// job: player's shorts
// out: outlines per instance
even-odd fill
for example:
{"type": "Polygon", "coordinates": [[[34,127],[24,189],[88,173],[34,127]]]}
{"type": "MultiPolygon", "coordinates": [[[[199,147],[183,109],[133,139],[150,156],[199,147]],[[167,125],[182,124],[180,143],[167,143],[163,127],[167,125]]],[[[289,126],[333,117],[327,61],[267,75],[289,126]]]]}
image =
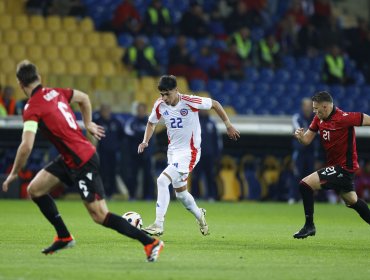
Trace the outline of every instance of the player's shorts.
{"type": "Polygon", "coordinates": [[[196,153],[192,153],[190,150],[187,152],[185,152],[167,153],[168,163],[168,165],[173,165],[176,169],[178,172],[185,173],[190,173],[199,161],[201,153],[199,148],[196,153]]]}
{"type": "Polygon", "coordinates": [[[87,202],[92,202],[96,200],[104,199],[105,195],[104,188],[99,171],[99,156],[95,153],[87,163],[78,169],[72,169],[67,166],[64,161],[61,155],[60,155],[47,165],[44,169],[58,178],[64,183],[68,186],[76,186],[79,192],[82,199],[87,202]]]}
{"type": "Polygon", "coordinates": [[[339,166],[328,166],[330,167],[323,168],[317,171],[318,175],[319,175],[321,187],[324,189],[334,189],[338,194],[342,192],[346,193],[349,192],[354,191],[354,174],[346,170],[339,166]]]}

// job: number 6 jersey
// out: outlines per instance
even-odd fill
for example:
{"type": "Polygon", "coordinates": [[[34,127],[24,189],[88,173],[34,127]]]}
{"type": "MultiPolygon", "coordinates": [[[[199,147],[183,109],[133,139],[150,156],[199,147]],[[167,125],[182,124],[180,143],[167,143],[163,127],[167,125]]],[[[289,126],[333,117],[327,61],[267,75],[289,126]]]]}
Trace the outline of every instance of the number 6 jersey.
{"type": "Polygon", "coordinates": [[[75,116],[69,104],[73,94],[73,89],[48,88],[44,88],[40,85],[34,89],[27,103],[24,108],[23,117],[23,121],[34,121],[38,123],[38,127],[43,133],[55,146],[63,158],[67,166],[74,169],[83,166],[92,156],[95,152],[95,148],[86,138],[77,124],[75,116]]]}
{"type": "Polygon", "coordinates": [[[333,166],[338,165],[348,171],[353,172],[359,168],[357,152],[354,126],[362,126],[363,114],[359,112],[345,112],[334,106],[333,111],[326,120],[320,120],[316,115],[314,118],[309,128],[311,131],[315,132],[319,131],[320,133],[321,142],[326,152],[327,164],[329,166],[333,166]]]}
{"type": "Polygon", "coordinates": [[[204,109],[209,110],[212,106],[212,99],[194,96],[179,94],[180,100],[175,106],[167,105],[161,98],[156,101],[150,116],[149,117],[149,122],[157,124],[161,117],[163,117],[167,130],[168,140],[169,144],[168,149],[169,154],[175,151],[178,153],[192,153],[196,152],[200,149],[201,139],[201,131],[198,113],[199,109],[204,109]]]}

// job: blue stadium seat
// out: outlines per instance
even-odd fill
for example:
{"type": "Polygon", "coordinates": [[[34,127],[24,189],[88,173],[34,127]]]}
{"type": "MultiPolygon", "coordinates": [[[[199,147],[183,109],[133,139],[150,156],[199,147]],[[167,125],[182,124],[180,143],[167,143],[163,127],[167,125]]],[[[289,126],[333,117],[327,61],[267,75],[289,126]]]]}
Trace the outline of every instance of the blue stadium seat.
{"type": "Polygon", "coordinates": [[[257,69],[253,67],[247,67],[244,69],[244,73],[245,75],[247,80],[253,82],[257,81],[259,77],[259,73],[257,69]]]}
{"type": "Polygon", "coordinates": [[[253,95],[254,85],[254,83],[248,82],[247,82],[244,81],[239,84],[239,93],[244,95],[247,96],[253,95]]]}
{"type": "Polygon", "coordinates": [[[290,71],[295,70],[296,68],[296,61],[294,57],[292,56],[284,56],[282,59],[283,63],[283,67],[290,71]]]}
{"type": "Polygon", "coordinates": [[[266,96],[269,90],[269,84],[267,83],[256,83],[254,89],[254,94],[260,96],[266,96]]]}
{"type": "Polygon", "coordinates": [[[196,79],[194,79],[190,81],[190,85],[189,85],[191,90],[195,92],[202,91],[206,90],[206,85],[204,80],[196,79]]]}
{"type": "Polygon", "coordinates": [[[120,35],[119,33],[118,40],[118,44],[123,47],[126,48],[130,47],[133,43],[134,40],[132,36],[128,33],[121,33],[120,35]]]}
{"type": "Polygon", "coordinates": [[[299,57],[297,60],[297,70],[305,71],[309,71],[311,68],[311,59],[307,57],[299,57]]]}
{"type": "Polygon", "coordinates": [[[300,86],[300,95],[303,96],[309,97],[313,95],[315,92],[316,91],[315,86],[311,85],[313,84],[305,83],[300,86]]]}
{"type": "Polygon", "coordinates": [[[208,92],[210,92],[212,94],[213,92],[217,92],[222,90],[223,83],[219,80],[209,80],[206,87],[208,92]]]}
{"type": "Polygon", "coordinates": [[[276,83],[285,83],[289,81],[290,79],[290,75],[288,71],[283,69],[278,69],[280,70],[277,70],[275,74],[273,82],[274,81],[276,83]]]}
{"type": "Polygon", "coordinates": [[[324,61],[324,57],[322,56],[317,56],[319,57],[315,57],[312,62],[311,68],[310,70],[317,73],[321,71],[323,67],[324,61]]]}
{"type": "Polygon", "coordinates": [[[337,100],[341,99],[346,95],[345,88],[343,86],[339,85],[334,85],[329,87],[330,89],[329,91],[334,99],[337,100]]]}
{"type": "Polygon", "coordinates": [[[312,83],[314,84],[319,83],[321,78],[320,73],[319,73],[316,71],[309,71],[305,73],[305,82],[308,83],[312,83]]]}
{"type": "Polygon", "coordinates": [[[264,38],[265,32],[263,28],[255,28],[251,30],[251,37],[252,41],[257,42],[264,38]]]}
{"type": "Polygon", "coordinates": [[[304,72],[300,70],[295,70],[291,72],[290,73],[290,80],[295,82],[296,83],[301,83],[305,81],[305,72],[304,72]]]}
{"type": "Polygon", "coordinates": [[[238,94],[238,89],[239,87],[238,82],[231,80],[226,80],[223,82],[222,91],[231,96],[234,96],[238,94]]]}
{"type": "Polygon", "coordinates": [[[286,95],[288,97],[295,97],[299,95],[300,95],[300,89],[301,89],[299,84],[291,83],[287,83],[285,87],[286,95]]]}
{"type": "Polygon", "coordinates": [[[227,49],[227,45],[225,41],[223,40],[212,40],[212,48],[216,51],[223,51],[227,49]]]}
{"type": "Polygon", "coordinates": [[[166,48],[166,42],[164,38],[160,36],[154,36],[150,38],[149,39],[150,43],[155,50],[157,52],[161,50],[166,48]]]}
{"type": "Polygon", "coordinates": [[[365,78],[362,72],[358,71],[354,71],[353,75],[352,75],[355,81],[355,84],[358,85],[364,85],[366,83],[365,78]]]}
{"type": "Polygon", "coordinates": [[[274,76],[274,71],[270,69],[266,68],[262,68],[259,73],[259,77],[258,82],[267,83],[271,82],[273,80],[274,76]]]}
{"type": "Polygon", "coordinates": [[[361,87],[354,85],[349,86],[345,87],[346,95],[346,96],[351,98],[352,99],[362,99],[361,92],[361,87]]]}

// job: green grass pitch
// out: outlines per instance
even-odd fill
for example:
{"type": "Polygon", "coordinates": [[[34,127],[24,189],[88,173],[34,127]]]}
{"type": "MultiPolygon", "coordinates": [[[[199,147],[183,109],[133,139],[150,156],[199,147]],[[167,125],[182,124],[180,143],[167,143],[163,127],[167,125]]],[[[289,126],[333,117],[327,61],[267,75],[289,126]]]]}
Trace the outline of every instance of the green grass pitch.
{"type": "MultiPolygon", "coordinates": [[[[142,246],[137,242],[124,237],[113,231],[97,225],[93,223],[80,201],[58,201],[59,210],[77,241],[76,247],[50,256],[41,255],[40,250],[51,242],[54,235],[53,229],[41,215],[37,207],[30,201],[17,201],[1,200],[0,205],[0,280],[7,279],[138,279],[234,279],[370,279],[370,228],[354,211],[342,205],[317,204],[315,210],[317,232],[316,236],[303,240],[294,240],[291,235],[303,225],[303,212],[301,204],[293,205],[270,203],[198,203],[207,209],[207,218],[211,232],[210,236],[205,237],[201,235],[194,219],[179,203],[171,202],[164,235],[165,246],[158,263],[146,263],[142,246]]],[[[110,211],[122,214],[130,210],[140,212],[146,225],[153,221],[155,202],[109,202],[110,211]]]]}

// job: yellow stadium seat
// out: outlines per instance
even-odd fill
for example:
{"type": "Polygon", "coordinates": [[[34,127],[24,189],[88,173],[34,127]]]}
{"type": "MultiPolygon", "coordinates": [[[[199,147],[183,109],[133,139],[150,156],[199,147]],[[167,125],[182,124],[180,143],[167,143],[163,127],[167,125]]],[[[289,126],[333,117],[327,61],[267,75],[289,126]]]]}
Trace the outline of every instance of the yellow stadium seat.
{"type": "Polygon", "coordinates": [[[83,62],[91,60],[92,56],[92,53],[91,48],[90,48],[86,46],[81,46],[83,47],[79,47],[75,48],[76,52],[76,55],[81,62],[83,62]]]}
{"type": "Polygon", "coordinates": [[[86,61],[88,62],[84,62],[83,71],[83,73],[89,75],[94,76],[98,75],[100,71],[99,72],[99,67],[97,62],[93,61],[86,61]]]}
{"type": "Polygon", "coordinates": [[[37,67],[39,72],[42,77],[48,74],[49,72],[49,63],[46,61],[42,59],[37,59],[39,60],[34,60],[30,61],[33,62],[36,66],[37,67]]]}
{"type": "Polygon", "coordinates": [[[84,75],[79,75],[75,77],[75,88],[82,91],[86,93],[89,93],[91,90],[92,83],[92,79],[90,76],[84,75]]]}
{"type": "Polygon", "coordinates": [[[30,45],[32,46],[28,46],[26,51],[28,59],[32,61],[37,61],[41,60],[44,56],[43,49],[41,46],[35,45],[30,45]]]}
{"type": "Polygon", "coordinates": [[[65,74],[66,72],[66,65],[64,61],[62,60],[56,59],[52,61],[50,61],[50,68],[49,66],[50,73],[57,74],[65,74]]]}
{"type": "Polygon", "coordinates": [[[44,54],[46,59],[50,61],[52,61],[58,59],[60,54],[59,55],[59,51],[58,47],[54,46],[46,46],[44,49],[44,54]]]}
{"type": "Polygon", "coordinates": [[[104,61],[100,63],[101,74],[107,76],[112,76],[116,74],[116,70],[114,64],[110,61],[104,61]]]}
{"type": "Polygon", "coordinates": [[[11,16],[7,15],[1,15],[0,18],[0,30],[4,30],[11,29],[12,27],[12,20],[11,16]]]}
{"type": "Polygon", "coordinates": [[[13,25],[15,28],[16,29],[20,31],[29,29],[29,21],[27,16],[23,15],[20,15],[13,17],[13,25]]]}
{"type": "Polygon", "coordinates": [[[0,1],[0,15],[6,14],[5,13],[5,1],[0,1]]]}
{"type": "Polygon", "coordinates": [[[0,60],[6,58],[10,57],[9,56],[10,51],[10,47],[8,45],[4,44],[0,44],[0,60]]]}
{"type": "Polygon", "coordinates": [[[121,92],[125,90],[126,90],[126,83],[127,81],[121,76],[116,75],[114,76],[108,77],[108,85],[109,89],[115,92],[121,92]]]}
{"type": "Polygon", "coordinates": [[[96,48],[100,48],[100,34],[97,32],[89,32],[85,34],[85,40],[90,47],[96,48]]]}
{"type": "Polygon", "coordinates": [[[221,199],[229,201],[237,201],[241,194],[241,187],[239,181],[237,177],[237,165],[235,159],[230,156],[223,156],[221,160],[221,169],[219,173],[219,177],[222,188],[222,195],[221,199]]]}
{"type": "Polygon", "coordinates": [[[7,29],[9,30],[5,30],[3,36],[4,42],[11,45],[15,44],[19,42],[19,33],[15,30],[7,29]]]}
{"type": "Polygon", "coordinates": [[[108,88],[107,83],[107,79],[104,77],[100,76],[97,76],[92,79],[92,85],[94,90],[106,90],[108,88]]]}
{"type": "Polygon", "coordinates": [[[69,40],[70,44],[77,47],[83,46],[85,43],[83,34],[78,32],[72,32],[71,34],[70,32],[69,40]]]}
{"type": "Polygon", "coordinates": [[[69,32],[76,31],[78,29],[77,22],[76,18],[75,17],[67,16],[62,19],[62,29],[69,32]]]}
{"type": "Polygon", "coordinates": [[[70,74],[74,75],[78,75],[82,74],[82,65],[80,61],[76,60],[72,60],[67,63],[67,72],[70,74]]]}
{"type": "Polygon", "coordinates": [[[0,61],[0,66],[1,72],[5,73],[6,74],[11,73],[14,77],[15,75],[16,62],[12,59],[9,57],[5,58],[0,61]]]}
{"type": "Polygon", "coordinates": [[[24,1],[20,0],[12,0],[10,1],[6,1],[7,3],[6,10],[11,14],[16,15],[20,15],[25,13],[24,8],[24,1]]]}
{"type": "Polygon", "coordinates": [[[58,80],[58,87],[65,88],[74,88],[74,76],[69,74],[61,74],[63,75],[59,75],[58,80]]]}
{"type": "Polygon", "coordinates": [[[148,92],[153,92],[153,91],[157,92],[157,82],[155,78],[146,76],[140,79],[140,83],[139,86],[140,90],[142,90],[148,92]]]}
{"type": "Polygon", "coordinates": [[[24,30],[20,32],[20,43],[27,46],[35,44],[36,38],[35,32],[32,30],[24,30]]]}
{"type": "Polygon", "coordinates": [[[112,48],[110,47],[115,47],[117,46],[117,42],[116,37],[113,32],[105,32],[101,34],[101,46],[103,47],[112,48]]]}
{"type": "Polygon", "coordinates": [[[119,47],[111,47],[113,48],[109,48],[107,54],[108,52],[109,58],[113,61],[120,62],[124,53],[125,50],[123,48],[119,47]]]}
{"type": "Polygon", "coordinates": [[[225,112],[229,115],[227,116],[235,116],[237,114],[235,109],[231,106],[225,106],[224,108],[225,112]]]}
{"type": "Polygon", "coordinates": [[[108,55],[107,53],[108,49],[102,48],[96,47],[98,48],[94,48],[92,49],[93,57],[96,61],[97,60],[103,61],[107,59],[108,55]]]}
{"type": "Polygon", "coordinates": [[[46,19],[46,28],[51,31],[57,31],[61,30],[61,18],[58,16],[48,16],[46,19]]]}
{"type": "Polygon", "coordinates": [[[42,30],[36,32],[36,36],[37,44],[41,46],[48,46],[52,44],[52,33],[50,31],[42,30]]]}
{"type": "Polygon", "coordinates": [[[177,80],[177,84],[178,88],[181,93],[188,93],[189,91],[188,83],[186,79],[187,78],[181,77],[177,77],[176,80],[177,80]]]}
{"type": "Polygon", "coordinates": [[[79,30],[83,31],[84,32],[90,32],[94,30],[94,24],[92,20],[90,19],[92,18],[85,17],[84,19],[80,21],[79,26],[79,30]]]}
{"type": "Polygon", "coordinates": [[[22,60],[26,59],[26,50],[25,46],[18,44],[20,45],[16,44],[18,45],[13,45],[10,50],[10,54],[11,58],[13,58],[17,63],[22,60]]]}
{"type": "Polygon", "coordinates": [[[54,74],[50,74],[49,72],[49,74],[45,76],[46,85],[49,87],[59,87],[60,85],[58,83],[58,79],[59,75],[54,74]]]}
{"type": "Polygon", "coordinates": [[[139,90],[134,92],[134,101],[145,103],[146,103],[149,98],[148,99],[149,94],[143,91],[139,91],[139,90]]]}
{"type": "Polygon", "coordinates": [[[42,16],[34,15],[36,16],[31,16],[29,21],[30,23],[30,28],[35,31],[39,31],[44,30],[45,26],[45,21],[43,17],[42,16]]]}
{"type": "Polygon", "coordinates": [[[63,60],[67,61],[71,61],[75,59],[76,58],[75,54],[75,50],[74,47],[70,46],[65,46],[60,49],[60,55],[63,60]]]}
{"type": "Polygon", "coordinates": [[[64,31],[53,32],[53,45],[63,47],[68,45],[68,39],[69,41],[68,34],[68,33],[64,31]]]}

